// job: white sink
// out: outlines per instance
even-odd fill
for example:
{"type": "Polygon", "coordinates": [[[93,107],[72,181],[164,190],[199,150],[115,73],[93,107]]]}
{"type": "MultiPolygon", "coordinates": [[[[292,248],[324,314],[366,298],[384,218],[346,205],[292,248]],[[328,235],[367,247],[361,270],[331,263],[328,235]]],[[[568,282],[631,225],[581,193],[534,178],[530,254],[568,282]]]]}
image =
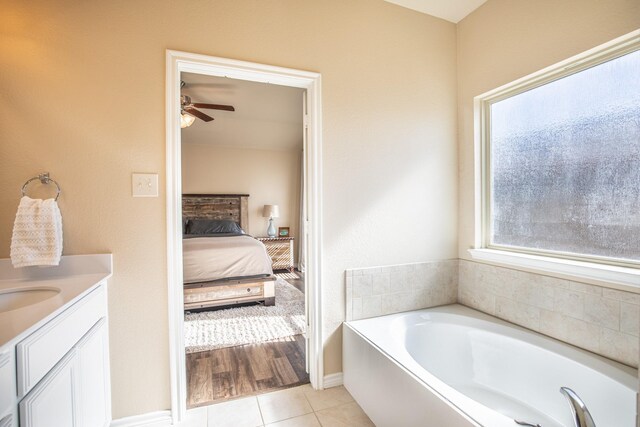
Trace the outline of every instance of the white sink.
{"type": "Polygon", "coordinates": [[[11,311],[20,308],[28,306],[56,297],[60,292],[60,288],[46,287],[32,287],[30,288],[17,288],[0,291],[0,313],[11,311]]]}

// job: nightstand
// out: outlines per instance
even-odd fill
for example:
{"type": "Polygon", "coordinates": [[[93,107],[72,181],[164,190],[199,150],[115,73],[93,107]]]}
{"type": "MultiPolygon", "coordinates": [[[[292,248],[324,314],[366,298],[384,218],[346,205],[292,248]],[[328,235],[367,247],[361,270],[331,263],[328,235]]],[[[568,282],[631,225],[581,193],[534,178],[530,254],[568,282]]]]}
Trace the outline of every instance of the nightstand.
{"type": "Polygon", "coordinates": [[[262,242],[266,246],[267,254],[271,257],[273,270],[286,269],[293,272],[294,266],[294,259],[293,255],[294,247],[294,237],[257,237],[256,239],[262,242]]]}

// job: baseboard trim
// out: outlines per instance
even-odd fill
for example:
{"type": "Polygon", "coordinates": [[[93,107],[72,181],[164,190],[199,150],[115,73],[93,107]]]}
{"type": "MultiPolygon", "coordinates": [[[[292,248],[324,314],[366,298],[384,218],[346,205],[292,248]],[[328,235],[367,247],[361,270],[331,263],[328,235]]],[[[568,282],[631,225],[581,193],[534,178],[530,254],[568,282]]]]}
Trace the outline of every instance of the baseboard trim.
{"type": "Polygon", "coordinates": [[[155,427],[168,426],[172,425],[171,411],[167,410],[162,411],[157,411],[118,419],[111,422],[110,427],[155,427]]]}
{"type": "Polygon", "coordinates": [[[330,388],[339,386],[343,385],[343,374],[344,373],[341,372],[337,373],[331,374],[323,376],[323,382],[324,388],[330,388]]]}
{"type": "MultiPolygon", "coordinates": [[[[112,421],[109,427],[163,427],[172,425],[171,411],[167,410],[162,411],[158,411],[117,419],[112,421]]],[[[343,385],[343,372],[330,374],[323,377],[323,382],[324,388],[330,388],[343,385]]]]}

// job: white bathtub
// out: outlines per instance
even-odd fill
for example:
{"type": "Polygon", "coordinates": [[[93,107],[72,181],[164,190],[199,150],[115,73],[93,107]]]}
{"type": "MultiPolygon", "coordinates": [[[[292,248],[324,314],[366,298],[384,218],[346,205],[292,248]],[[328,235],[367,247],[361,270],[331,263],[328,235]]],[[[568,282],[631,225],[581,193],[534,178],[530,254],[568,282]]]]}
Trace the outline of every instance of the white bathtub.
{"type": "Polygon", "coordinates": [[[345,386],[378,427],[422,426],[445,427],[483,426],[488,427],[518,427],[514,419],[549,427],[574,427],[570,405],[558,390],[563,386],[573,389],[586,404],[598,427],[634,427],[636,422],[636,396],[638,379],[636,370],[460,305],[440,307],[349,322],[345,324],[343,335],[343,369],[345,386]]]}

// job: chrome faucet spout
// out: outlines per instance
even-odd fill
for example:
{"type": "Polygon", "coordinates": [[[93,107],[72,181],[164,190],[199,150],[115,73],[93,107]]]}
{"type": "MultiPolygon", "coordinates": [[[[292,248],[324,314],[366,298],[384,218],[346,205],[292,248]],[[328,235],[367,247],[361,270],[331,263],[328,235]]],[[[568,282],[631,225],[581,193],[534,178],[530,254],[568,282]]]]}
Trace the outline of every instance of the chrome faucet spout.
{"type": "Polygon", "coordinates": [[[514,421],[515,423],[522,426],[533,427],[543,427],[539,424],[533,424],[525,421],[515,420],[514,421]]]}
{"type": "Polygon", "coordinates": [[[579,396],[574,391],[569,388],[565,387],[561,387],[560,391],[567,399],[571,407],[574,417],[573,416],[575,427],[596,427],[595,423],[590,413],[585,404],[579,396]]]}

